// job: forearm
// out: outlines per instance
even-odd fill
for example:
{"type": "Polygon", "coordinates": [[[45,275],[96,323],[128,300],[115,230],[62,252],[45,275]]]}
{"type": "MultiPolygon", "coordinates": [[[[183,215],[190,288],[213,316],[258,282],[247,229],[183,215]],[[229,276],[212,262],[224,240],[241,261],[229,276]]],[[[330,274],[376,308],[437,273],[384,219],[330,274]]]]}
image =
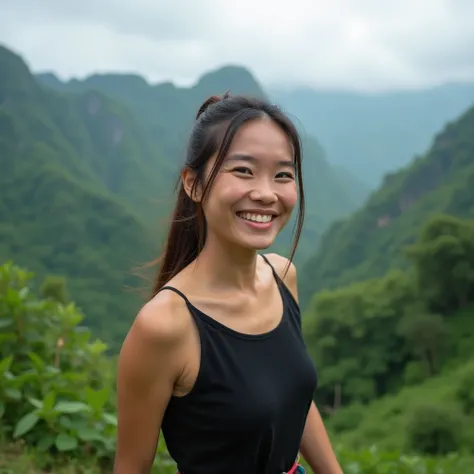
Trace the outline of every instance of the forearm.
{"type": "Polygon", "coordinates": [[[300,447],[300,452],[315,474],[344,474],[337,460],[322,419],[317,408],[313,402],[309,410],[303,435],[300,447]]]}

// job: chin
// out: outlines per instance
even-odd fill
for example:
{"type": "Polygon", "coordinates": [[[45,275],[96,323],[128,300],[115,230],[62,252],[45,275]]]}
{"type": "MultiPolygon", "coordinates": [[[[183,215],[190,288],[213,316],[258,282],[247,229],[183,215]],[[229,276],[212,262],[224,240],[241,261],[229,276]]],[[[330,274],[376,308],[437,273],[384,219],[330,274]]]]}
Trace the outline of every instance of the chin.
{"type": "Polygon", "coordinates": [[[260,237],[260,238],[247,239],[243,239],[237,243],[242,247],[249,250],[258,251],[267,249],[272,246],[275,240],[274,238],[264,238],[260,237]]]}

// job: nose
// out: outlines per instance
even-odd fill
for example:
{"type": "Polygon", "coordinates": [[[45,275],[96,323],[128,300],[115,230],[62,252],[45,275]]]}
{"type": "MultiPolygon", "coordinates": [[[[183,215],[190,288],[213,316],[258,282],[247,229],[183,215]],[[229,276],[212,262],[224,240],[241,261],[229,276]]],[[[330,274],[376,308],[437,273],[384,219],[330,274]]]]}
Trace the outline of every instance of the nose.
{"type": "Polygon", "coordinates": [[[267,183],[260,181],[256,187],[252,190],[249,197],[254,201],[259,201],[265,204],[271,204],[277,202],[278,198],[271,185],[267,183]]]}

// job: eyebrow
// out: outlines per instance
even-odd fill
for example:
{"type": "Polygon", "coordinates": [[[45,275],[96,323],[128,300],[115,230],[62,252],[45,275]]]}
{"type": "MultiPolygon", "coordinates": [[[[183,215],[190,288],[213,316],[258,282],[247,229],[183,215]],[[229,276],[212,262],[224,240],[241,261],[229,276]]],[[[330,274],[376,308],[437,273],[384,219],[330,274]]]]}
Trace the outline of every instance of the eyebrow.
{"type": "MultiPolygon", "coordinates": [[[[255,156],[244,154],[234,154],[227,157],[226,156],[226,161],[244,161],[252,163],[255,163],[259,161],[254,157],[255,156]]],[[[296,166],[295,162],[291,160],[282,160],[277,162],[279,166],[284,166],[288,167],[295,168],[296,166]]]]}

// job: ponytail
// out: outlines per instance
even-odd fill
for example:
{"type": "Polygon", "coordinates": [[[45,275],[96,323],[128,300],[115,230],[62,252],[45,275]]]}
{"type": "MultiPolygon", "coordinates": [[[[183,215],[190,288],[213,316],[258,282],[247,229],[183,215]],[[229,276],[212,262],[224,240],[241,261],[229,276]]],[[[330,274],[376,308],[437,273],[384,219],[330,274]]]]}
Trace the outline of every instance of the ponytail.
{"type": "Polygon", "coordinates": [[[186,193],[182,183],[178,183],[179,188],[176,205],[172,215],[172,221],[167,237],[165,249],[161,259],[161,264],[153,285],[152,298],[160,291],[163,286],[193,261],[199,254],[203,247],[205,239],[205,222],[201,205],[194,202],[186,193]]]}

